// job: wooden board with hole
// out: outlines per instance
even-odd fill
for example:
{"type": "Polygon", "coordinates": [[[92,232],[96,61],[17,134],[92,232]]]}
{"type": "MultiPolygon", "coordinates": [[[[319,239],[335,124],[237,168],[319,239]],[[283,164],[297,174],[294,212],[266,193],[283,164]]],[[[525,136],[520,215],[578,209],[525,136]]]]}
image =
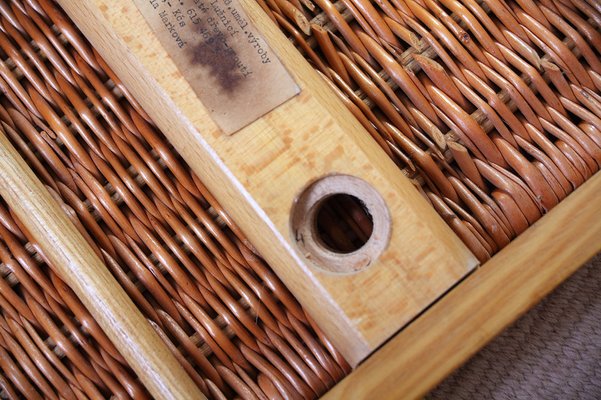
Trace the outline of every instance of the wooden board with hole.
{"type": "MultiPolygon", "coordinates": [[[[224,135],[143,17],[134,1],[92,0],[81,3],[60,0],[62,6],[192,168],[199,176],[310,314],[352,365],[357,364],[477,265],[477,261],[408,180],[400,172],[316,73],[253,1],[241,1],[249,19],[268,40],[269,45],[300,88],[300,93],[230,137],[224,135]],[[368,211],[374,218],[373,235],[362,248],[348,254],[333,252],[325,246],[316,246],[317,251],[343,266],[343,270],[333,271],[297,244],[303,240],[291,227],[291,210],[302,192],[328,176],[352,177],[359,180],[368,190],[349,193],[359,197],[368,192],[370,197],[358,200],[377,206],[368,211]],[[344,258],[360,259],[361,269],[357,271],[353,262],[345,263],[344,258]],[[375,240],[377,251],[366,255],[375,240]]],[[[321,195],[326,197],[338,193],[340,186],[326,186],[321,195]]]]}

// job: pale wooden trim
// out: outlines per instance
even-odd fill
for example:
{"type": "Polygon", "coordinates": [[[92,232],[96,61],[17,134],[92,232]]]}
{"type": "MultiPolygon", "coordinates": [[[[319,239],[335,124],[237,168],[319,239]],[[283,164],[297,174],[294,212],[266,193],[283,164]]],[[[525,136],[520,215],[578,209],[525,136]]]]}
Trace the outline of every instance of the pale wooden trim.
{"type": "Polygon", "coordinates": [[[14,148],[0,128],[0,195],[33,237],[58,274],[75,293],[154,397],[162,399],[204,399],[202,394],[168,348],[156,333],[93,250],[44,186],[14,148]]]}
{"type": "Polygon", "coordinates": [[[421,397],[525,312],[533,306],[601,249],[601,172],[597,174],[483,266],[397,335],[324,396],[324,399],[409,399],[421,397]]]}

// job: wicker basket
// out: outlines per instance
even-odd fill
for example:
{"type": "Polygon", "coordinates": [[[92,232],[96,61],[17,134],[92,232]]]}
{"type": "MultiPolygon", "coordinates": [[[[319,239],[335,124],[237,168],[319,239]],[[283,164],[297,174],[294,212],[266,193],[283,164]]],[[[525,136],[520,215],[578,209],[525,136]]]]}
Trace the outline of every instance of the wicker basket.
{"type": "MultiPolygon", "coordinates": [[[[4,132],[59,203],[206,396],[213,398],[316,398],[348,374],[351,369],[247,240],[69,19],[51,0],[0,1],[0,85],[2,92],[0,118],[4,132]]],[[[264,10],[295,42],[375,140],[418,187],[444,219],[481,261],[487,260],[597,171],[601,163],[601,10],[594,0],[503,1],[445,0],[402,1],[257,0],[264,10]]],[[[0,398],[65,398],[148,397],[148,393],[85,308],[46,261],[43,253],[4,203],[0,201],[0,389],[0,398]]],[[[343,200],[328,209],[322,229],[331,247],[347,248],[371,230],[359,204],[343,200]],[[346,220],[343,232],[328,221],[346,220]]]]}

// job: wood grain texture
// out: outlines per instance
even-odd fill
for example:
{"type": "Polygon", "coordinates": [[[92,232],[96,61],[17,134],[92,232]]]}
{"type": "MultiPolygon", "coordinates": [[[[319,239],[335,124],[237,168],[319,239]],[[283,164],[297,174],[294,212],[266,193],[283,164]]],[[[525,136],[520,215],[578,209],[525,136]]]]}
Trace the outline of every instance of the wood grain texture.
{"type": "Polygon", "coordinates": [[[10,143],[0,129],[0,194],[38,244],[58,274],[75,293],[154,397],[163,399],[205,398],[169,350],[139,311],[86,241],[10,143]]]}
{"type": "Polygon", "coordinates": [[[242,2],[250,17],[298,83],[303,92],[233,136],[223,135],[142,17],[132,1],[94,0],[79,2],[64,0],[59,2],[190,166],[199,176],[334,344],[353,365],[358,363],[476,265],[477,261],[393,163],[376,144],[313,69],[253,1],[246,0],[242,2]],[[333,275],[312,267],[295,249],[289,223],[291,206],[304,187],[319,178],[332,173],[347,174],[361,178],[379,191],[392,214],[392,239],[382,256],[364,271],[350,275],[333,275]]]}
{"type": "Polygon", "coordinates": [[[421,397],[516,319],[539,301],[601,249],[601,173],[598,173],[587,182],[464,281],[384,346],[323,397],[327,399],[409,399],[421,397]]]}

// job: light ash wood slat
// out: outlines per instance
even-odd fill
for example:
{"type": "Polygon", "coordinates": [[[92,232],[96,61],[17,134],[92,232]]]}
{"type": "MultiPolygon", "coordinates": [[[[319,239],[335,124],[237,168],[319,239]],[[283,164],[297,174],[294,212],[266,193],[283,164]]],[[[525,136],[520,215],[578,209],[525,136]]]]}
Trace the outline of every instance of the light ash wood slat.
{"type": "Polygon", "coordinates": [[[169,399],[205,398],[170,351],[155,332],[100,259],[64,213],[41,182],[17,152],[0,128],[0,194],[38,244],[58,274],[75,293],[138,376],[154,398],[169,399]]]}

